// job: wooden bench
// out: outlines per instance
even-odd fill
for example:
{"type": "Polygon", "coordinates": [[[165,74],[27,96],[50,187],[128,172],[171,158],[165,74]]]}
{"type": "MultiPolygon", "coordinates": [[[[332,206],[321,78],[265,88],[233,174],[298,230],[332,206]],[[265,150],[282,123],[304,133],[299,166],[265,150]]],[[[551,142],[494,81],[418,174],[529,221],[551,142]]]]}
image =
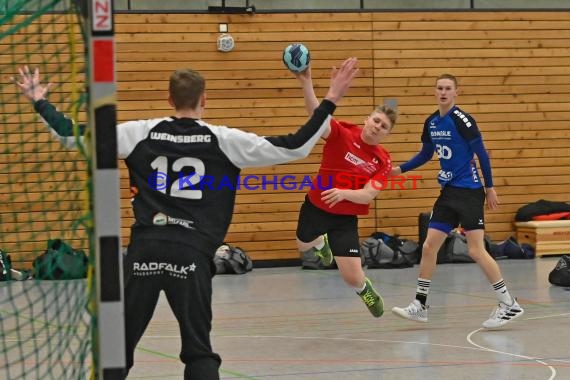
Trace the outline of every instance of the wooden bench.
{"type": "Polygon", "coordinates": [[[570,220],[555,220],[551,221],[538,221],[516,222],[516,235],[517,241],[521,244],[525,243],[533,246],[536,252],[536,256],[544,256],[553,255],[570,254],[570,220]]]}

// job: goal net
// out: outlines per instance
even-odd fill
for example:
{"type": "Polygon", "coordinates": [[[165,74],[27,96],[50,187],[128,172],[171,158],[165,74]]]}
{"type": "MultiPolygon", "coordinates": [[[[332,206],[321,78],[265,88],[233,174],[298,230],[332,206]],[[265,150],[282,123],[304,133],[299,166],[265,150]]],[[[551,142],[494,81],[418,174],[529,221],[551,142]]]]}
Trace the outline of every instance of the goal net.
{"type": "MultiPolygon", "coordinates": [[[[75,249],[90,252],[92,219],[89,203],[88,153],[84,150],[71,150],[64,148],[35,113],[32,105],[11,81],[11,77],[18,79],[18,68],[27,65],[31,70],[39,68],[43,83],[53,83],[47,99],[69,117],[80,122],[85,122],[86,45],[85,22],[76,0],[0,0],[0,70],[3,83],[0,102],[0,181],[2,189],[0,193],[0,249],[10,256],[13,269],[24,271],[31,270],[33,260],[45,251],[49,240],[60,239],[75,249]]],[[[35,279],[0,282],[0,379],[86,379],[93,375],[93,362],[91,354],[94,315],[90,313],[93,303],[92,279],[50,281],[35,279]]]]}

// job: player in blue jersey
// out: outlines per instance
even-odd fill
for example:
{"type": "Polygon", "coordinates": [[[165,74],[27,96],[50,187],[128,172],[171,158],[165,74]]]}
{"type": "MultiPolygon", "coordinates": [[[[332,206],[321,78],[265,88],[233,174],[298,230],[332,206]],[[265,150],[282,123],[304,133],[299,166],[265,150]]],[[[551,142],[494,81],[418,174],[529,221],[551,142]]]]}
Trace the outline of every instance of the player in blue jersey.
{"type": "Polygon", "coordinates": [[[484,205],[486,199],[489,210],[497,209],[499,202],[493,183],[490,161],[480,132],[474,119],[454,104],[458,93],[456,78],[450,74],[443,74],[436,79],[435,94],[439,109],[428,117],[425,122],[421,139],[423,145],[419,153],[405,163],[393,169],[390,175],[397,175],[415,169],[428,162],[436,152],[442,169],[438,172],[438,181],[442,187],[441,192],[434,205],[428,227],[427,236],[422,248],[422,256],[415,298],[409,306],[402,308],[396,307],[392,309],[393,313],[405,319],[422,322],[428,322],[428,309],[426,302],[437,260],[437,254],[451,230],[460,225],[465,231],[469,254],[481,268],[492,285],[498,299],[498,306],[483,324],[484,328],[499,328],[510,321],[522,315],[524,311],[508,291],[497,263],[484,248],[484,205]],[[484,180],[483,185],[473,156],[478,158],[484,180]]]}

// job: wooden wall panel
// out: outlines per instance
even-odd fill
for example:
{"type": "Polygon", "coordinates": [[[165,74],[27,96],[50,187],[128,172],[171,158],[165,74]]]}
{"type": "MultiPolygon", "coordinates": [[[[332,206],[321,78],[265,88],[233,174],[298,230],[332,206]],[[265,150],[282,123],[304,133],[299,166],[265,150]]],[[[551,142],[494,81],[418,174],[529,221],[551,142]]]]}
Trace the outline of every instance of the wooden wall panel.
{"type": "MultiPolygon", "coordinates": [[[[501,240],[515,233],[512,223],[517,209],[524,204],[541,199],[569,201],[568,157],[570,141],[567,131],[569,106],[568,69],[567,61],[570,56],[564,45],[568,42],[569,13],[454,13],[438,19],[437,13],[398,13],[393,15],[396,21],[385,22],[379,13],[374,15],[374,56],[376,84],[375,91],[376,99],[397,97],[403,117],[386,146],[397,159],[405,160],[411,152],[401,150],[396,146],[409,141],[410,134],[419,135],[422,122],[430,111],[435,111],[433,93],[434,77],[447,71],[459,77],[460,84],[459,106],[476,117],[491,157],[495,184],[502,204],[499,210],[487,213],[487,229],[493,240],[501,240]]],[[[396,194],[387,192],[382,195],[389,199],[400,199],[404,205],[417,196],[409,193],[396,194]]],[[[395,225],[390,219],[381,219],[381,226],[401,232],[406,226],[395,225]]],[[[423,189],[433,188],[433,183],[423,189]]]]}
{"type": "MultiPolygon", "coordinates": [[[[297,81],[281,62],[282,49],[291,42],[303,41],[311,50],[317,95],[322,96],[328,85],[330,68],[350,55],[360,58],[361,73],[337,114],[350,120],[362,120],[374,107],[372,32],[372,14],[326,14],[268,15],[248,17],[241,15],[208,15],[204,17],[176,15],[173,19],[149,15],[118,15],[117,32],[122,35],[117,44],[119,77],[119,117],[125,121],[144,110],[146,118],[170,112],[166,100],[167,78],[172,70],[181,67],[189,67],[200,70],[207,79],[208,102],[205,118],[212,123],[226,125],[265,135],[289,133],[307,120],[301,91],[297,81]],[[228,54],[215,50],[219,22],[228,23],[230,32],[236,41],[236,49],[228,54]],[[184,29],[184,39],[179,38],[184,29]],[[129,18],[128,24],[121,21],[129,18]],[[161,23],[169,24],[164,29],[161,23]]],[[[295,247],[295,230],[299,206],[304,197],[304,191],[283,191],[270,188],[266,190],[238,191],[235,214],[226,240],[242,247],[256,260],[283,259],[298,258],[295,247]]],[[[310,157],[295,163],[279,166],[244,170],[242,175],[275,176],[293,175],[298,178],[316,173],[322,147],[320,143],[310,157]]],[[[361,231],[368,235],[376,229],[376,220],[372,214],[361,219],[361,231]]],[[[128,226],[132,221],[132,212],[125,215],[123,226],[128,226]]]]}
{"type": "MultiPolygon", "coordinates": [[[[313,61],[313,75],[317,95],[322,98],[328,86],[330,68],[349,56],[359,57],[361,71],[350,92],[337,109],[336,117],[360,123],[376,105],[396,100],[400,114],[398,124],[384,145],[391,153],[396,164],[408,160],[420,147],[420,135],[424,119],[436,109],[433,91],[435,77],[444,72],[455,74],[460,80],[459,105],[476,118],[491,156],[495,183],[502,205],[498,211],[487,213],[488,233],[497,242],[515,233],[512,222],[518,207],[540,199],[569,201],[570,178],[570,12],[381,12],[377,13],[319,13],[238,15],[208,14],[116,14],[119,121],[171,115],[167,100],[168,75],[177,68],[188,67],[200,70],[207,79],[208,102],[205,117],[209,122],[236,127],[263,135],[290,133],[306,120],[301,91],[295,77],[285,69],[281,61],[282,49],[291,42],[303,42],[310,48],[313,61]],[[219,23],[226,23],[237,45],[232,52],[222,53],[215,50],[219,23]]],[[[290,259],[299,257],[294,245],[296,218],[304,192],[269,190],[238,191],[234,218],[226,240],[243,248],[256,260],[290,259]]],[[[439,189],[435,179],[438,167],[436,159],[409,175],[421,176],[416,189],[386,189],[374,202],[370,215],[361,218],[360,232],[362,239],[377,229],[417,240],[417,214],[431,208],[439,189]]],[[[322,148],[320,143],[308,159],[286,165],[246,170],[243,175],[294,175],[298,178],[316,173],[322,148]]],[[[121,201],[123,241],[126,245],[133,217],[128,198],[127,173],[122,163],[121,201]]],[[[65,204],[71,210],[81,210],[72,204],[65,204]]]]}
{"type": "MultiPolygon", "coordinates": [[[[152,93],[165,97],[165,77],[181,60],[179,56],[188,57],[187,65],[201,70],[208,80],[209,107],[205,118],[215,123],[225,124],[261,134],[287,133],[305,120],[302,97],[297,81],[283,68],[280,61],[281,49],[290,42],[301,41],[311,49],[317,96],[323,96],[328,83],[329,68],[352,54],[360,59],[361,73],[348,97],[342,101],[336,116],[358,123],[377,105],[388,99],[397,99],[400,117],[396,128],[385,144],[396,162],[407,160],[417,151],[423,120],[436,109],[433,94],[434,78],[442,72],[451,72],[459,77],[461,88],[458,104],[474,115],[480,126],[492,159],[496,186],[502,203],[501,210],[487,214],[488,230],[493,240],[502,240],[513,233],[512,221],[518,207],[538,199],[568,200],[570,137],[567,126],[570,115],[570,84],[569,13],[410,12],[399,13],[342,14],[209,15],[205,17],[177,15],[173,18],[147,15],[125,15],[119,17],[118,32],[137,33],[119,41],[119,57],[124,54],[120,67],[126,71],[120,84],[120,116],[132,117],[137,109],[137,91],[145,91],[145,109],[154,106],[165,112],[168,106],[152,93]],[[214,44],[218,23],[226,23],[237,44],[231,53],[216,53],[214,44]],[[173,35],[185,29],[185,37],[175,44],[173,35]],[[147,60],[133,71],[131,60],[147,60]],[[192,20],[193,28],[177,25],[192,20]],[[151,25],[157,23],[168,23],[168,29],[151,25]],[[177,46],[183,49],[194,53],[179,53],[177,46]]],[[[302,192],[251,192],[239,191],[233,222],[226,240],[244,247],[255,259],[294,258],[298,256],[293,244],[295,221],[302,192]]],[[[413,173],[422,176],[415,190],[383,190],[369,216],[361,218],[361,237],[379,229],[417,240],[417,214],[430,209],[439,189],[435,179],[439,165],[434,161],[413,173]]],[[[243,174],[270,175],[311,175],[317,170],[321,149],[319,145],[310,157],[295,164],[247,171],[243,174]]]]}

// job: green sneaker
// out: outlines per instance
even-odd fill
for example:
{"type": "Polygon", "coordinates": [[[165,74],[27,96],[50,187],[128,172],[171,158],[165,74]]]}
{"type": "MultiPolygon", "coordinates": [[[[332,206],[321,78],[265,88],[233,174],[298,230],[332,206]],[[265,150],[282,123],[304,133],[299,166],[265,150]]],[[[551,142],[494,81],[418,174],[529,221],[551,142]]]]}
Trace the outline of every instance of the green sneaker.
{"type": "Polygon", "coordinates": [[[384,305],[383,300],[379,293],[373,288],[371,281],[367,278],[365,278],[365,289],[361,293],[357,293],[363,301],[368,308],[371,313],[374,317],[378,318],[383,315],[384,309],[384,305]]]}
{"type": "Polygon", "coordinates": [[[323,234],[324,240],[324,245],[320,250],[315,248],[315,255],[319,257],[321,261],[324,266],[329,266],[332,264],[334,257],[329,245],[328,240],[327,234],[323,234]]]}

